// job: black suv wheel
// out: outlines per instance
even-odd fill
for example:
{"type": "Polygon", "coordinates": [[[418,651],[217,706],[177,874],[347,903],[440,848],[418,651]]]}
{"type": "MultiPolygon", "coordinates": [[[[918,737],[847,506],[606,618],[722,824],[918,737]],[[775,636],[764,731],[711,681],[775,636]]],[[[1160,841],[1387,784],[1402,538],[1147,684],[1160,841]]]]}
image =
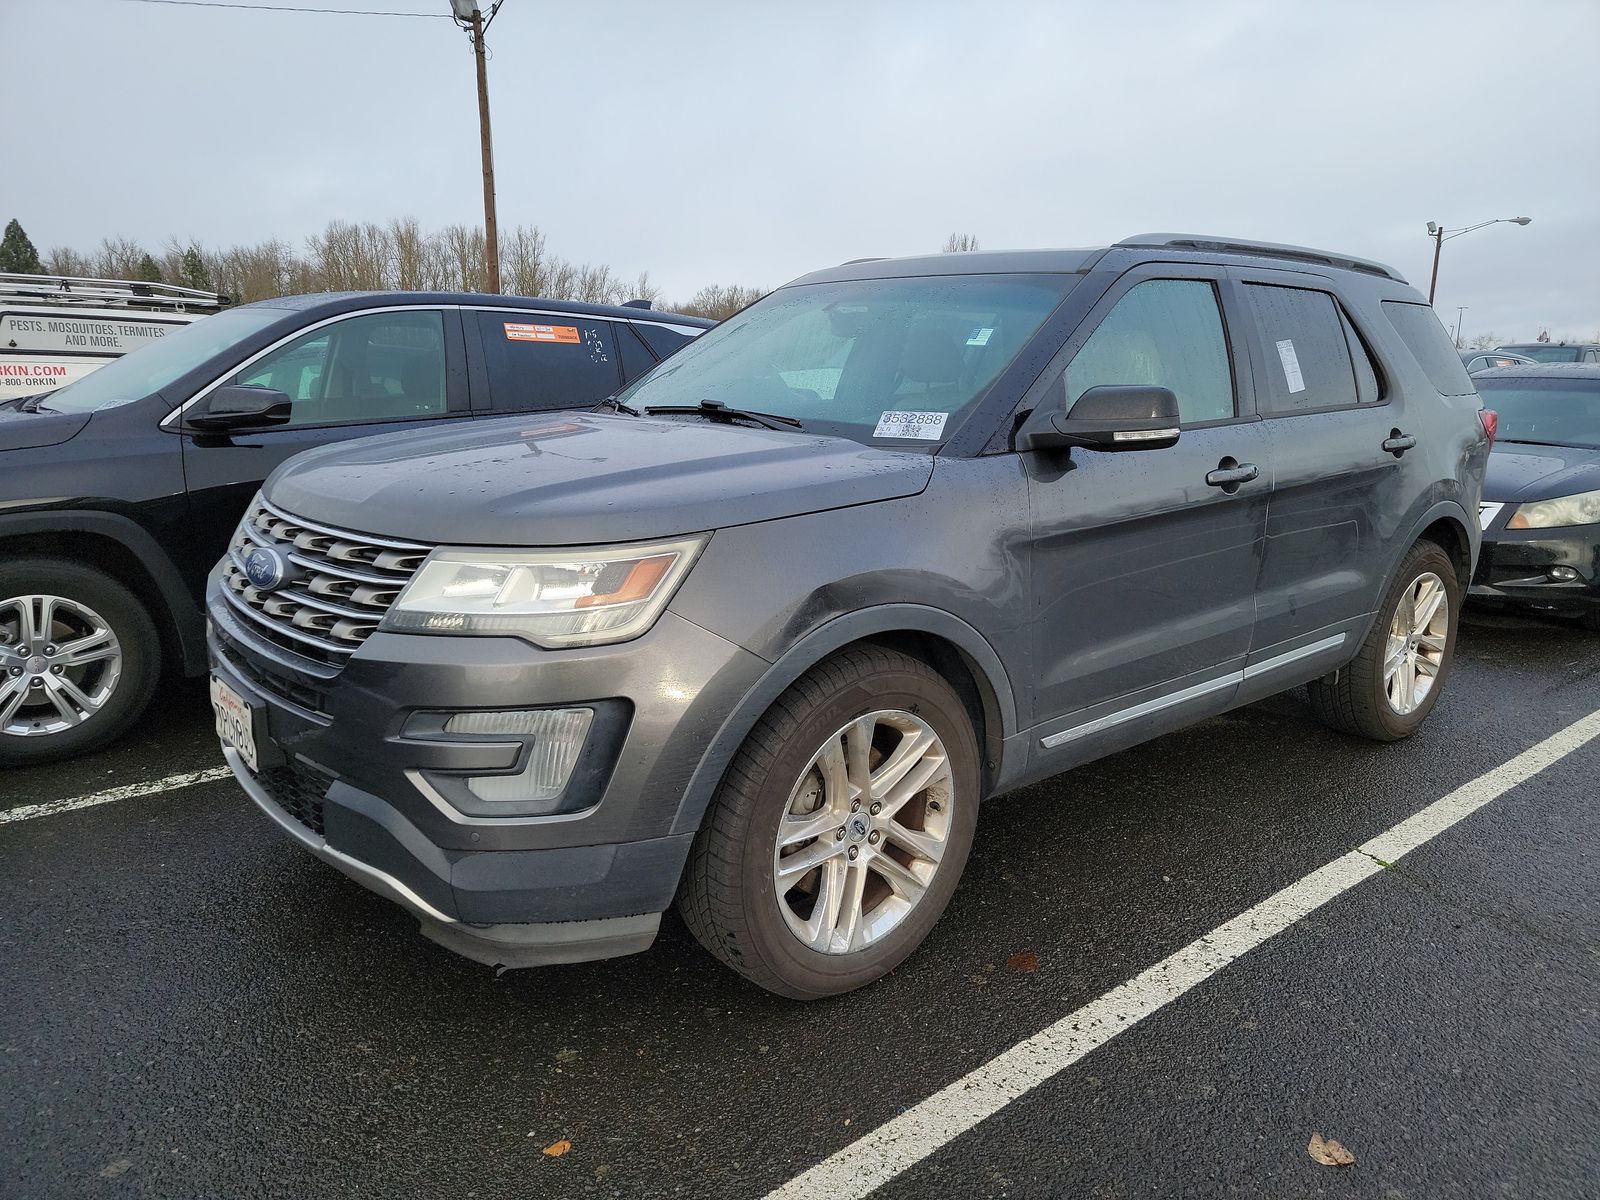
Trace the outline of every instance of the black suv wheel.
{"type": "Polygon", "coordinates": [[[159,674],[160,649],[156,630],[146,609],[130,591],[103,573],[90,567],[54,559],[31,559],[0,565],[0,765],[21,765],[48,762],[97,749],[119,735],[145,709],[159,674]]]}

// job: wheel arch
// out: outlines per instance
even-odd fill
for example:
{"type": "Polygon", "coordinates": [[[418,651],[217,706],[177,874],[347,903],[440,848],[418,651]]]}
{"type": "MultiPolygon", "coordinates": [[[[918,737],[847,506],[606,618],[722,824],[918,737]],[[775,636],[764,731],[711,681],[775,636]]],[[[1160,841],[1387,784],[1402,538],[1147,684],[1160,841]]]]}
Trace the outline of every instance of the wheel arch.
{"type": "Polygon", "coordinates": [[[204,669],[206,659],[203,622],[178,571],[156,539],[130,518],[114,513],[92,511],[52,510],[29,513],[0,515],[0,551],[8,555],[26,554],[60,559],[97,568],[129,588],[147,608],[158,630],[164,662],[192,675],[204,669]]]}
{"type": "Polygon", "coordinates": [[[695,833],[730,762],[754,726],[784,691],[820,662],[852,646],[866,644],[886,646],[918,659],[940,673],[955,689],[972,716],[982,749],[985,795],[1002,775],[1005,739],[1017,729],[1016,705],[1009,678],[996,651],[974,627],[942,610],[914,604],[888,604],[842,615],[808,632],[774,662],[711,739],[686,788],[673,825],[672,833],[695,833]]]}

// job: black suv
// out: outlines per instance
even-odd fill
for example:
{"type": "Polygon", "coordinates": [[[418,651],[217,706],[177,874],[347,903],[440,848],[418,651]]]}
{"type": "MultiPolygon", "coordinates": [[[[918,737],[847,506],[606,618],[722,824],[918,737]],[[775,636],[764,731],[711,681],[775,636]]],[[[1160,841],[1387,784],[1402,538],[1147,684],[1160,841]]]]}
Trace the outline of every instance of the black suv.
{"type": "Polygon", "coordinates": [[[205,317],[61,389],[0,403],[0,765],[39,762],[93,749],[114,737],[144,710],[163,664],[193,675],[204,671],[203,580],[261,481],[286,458],[310,447],[425,424],[433,429],[499,413],[591,406],[684,345],[712,322],[645,309],[482,295],[406,293],[324,294],[265,301],[205,317]]]}
{"type": "Polygon", "coordinates": [[[673,901],[711,952],[768,989],[799,998],[834,994],[877,978],[907,956],[935,923],[962,872],[982,800],[1300,683],[1333,726],[1382,741],[1413,733],[1435,705],[1451,663],[1459,608],[1479,546],[1477,511],[1490,442],[1477,394],[1434,311],[1388,267],[1294,247],[1153,234],[1095,250],[963,254],[849,264],[798,279],[711,331],[616,397],[615,410],[389,437],[307,453],[275,472],[251,506],[208,590],[213,702],[229,765],[256,804],[305,849],[415,913],[428,937],[483,962],[519,966],[640,951],[673,901]]]}

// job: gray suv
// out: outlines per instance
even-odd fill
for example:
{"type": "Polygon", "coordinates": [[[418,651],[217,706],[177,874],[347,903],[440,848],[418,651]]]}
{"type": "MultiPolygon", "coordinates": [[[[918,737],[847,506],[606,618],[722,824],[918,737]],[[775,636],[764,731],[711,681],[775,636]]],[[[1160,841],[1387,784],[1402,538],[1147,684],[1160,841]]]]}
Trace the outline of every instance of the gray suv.
{"type": "Polygon", "coordinates": [[[1412,734],[1432,710],[1451,666],[1458,610],[1479,549],[1478,503],[1490,440],[1478,397],[1432,308],[1390,268],[1345,256],[1263,243],[1149,234],[1105,248],[858,261],[798,279],[714,329],[601,407],[366,440],[303,453],[268,478],[209,583],[212,697],[228,763],[255,803],[305,849],[416,915],[427,937],[482,963],[521,966],[627,954],[649,946],[672,903],[712,954],[767,989],[799,999],[836,994],[877,979],[911,953],[940,916],[963,870],[983,800],[1299,684],[1335,728],[1383,741],[1412,734]]]}

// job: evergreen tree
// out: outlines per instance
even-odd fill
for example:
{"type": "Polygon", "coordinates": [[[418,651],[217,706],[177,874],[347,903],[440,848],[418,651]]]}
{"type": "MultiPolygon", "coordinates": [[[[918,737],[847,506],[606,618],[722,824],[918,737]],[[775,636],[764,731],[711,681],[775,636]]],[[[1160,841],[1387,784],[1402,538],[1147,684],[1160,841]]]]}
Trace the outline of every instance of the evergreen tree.
{"type": "Polygon", "coordinates": [[[135,271],[135,278],[141,281],[158,283],[163,282],[163,275],[158,265],[149,253],[145,253],[140,260],[135,271]]]}
{"type": "Polygon", "coordinates": [[[197,246],[191,244],[181,255],[181,281],[184,286],[205,291],[213,290],[208,268],[197,246]]]}
{"type": "Polygon", "coordinates": [[[0,239],[0,271],[17,273],[42,274],[43,270],[36,248],[15,218],[8,222],[0,239]]]}

